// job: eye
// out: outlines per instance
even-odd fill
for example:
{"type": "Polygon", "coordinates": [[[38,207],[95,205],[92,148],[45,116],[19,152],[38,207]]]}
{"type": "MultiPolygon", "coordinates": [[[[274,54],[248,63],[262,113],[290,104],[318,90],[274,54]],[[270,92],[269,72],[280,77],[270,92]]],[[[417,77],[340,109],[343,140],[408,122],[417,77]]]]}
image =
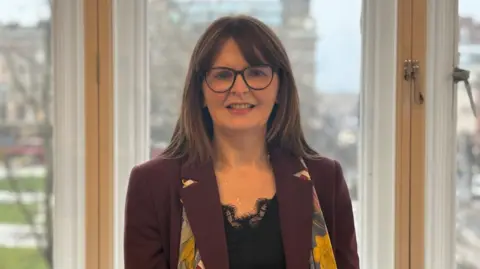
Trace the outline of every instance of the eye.
{"type": "Polygon", "coordinates": [[[270,67],[252,67],[247,70],[246,75],[252,77],[259,77],[270,76],[272,72],[270,67]]]}
{"type": "Polygon", "coordinates": [[[260,70],[253,70],[249,72],[250,75],[257,76],[262,76],[266,74],[260,70]]]}
{"type": "Polygon", "coordinates": [[[212,79],[219,80],[231,79],[232,75],[232,72],[228,70],[213,70],[209,73],[209,77],[212,79]]]}

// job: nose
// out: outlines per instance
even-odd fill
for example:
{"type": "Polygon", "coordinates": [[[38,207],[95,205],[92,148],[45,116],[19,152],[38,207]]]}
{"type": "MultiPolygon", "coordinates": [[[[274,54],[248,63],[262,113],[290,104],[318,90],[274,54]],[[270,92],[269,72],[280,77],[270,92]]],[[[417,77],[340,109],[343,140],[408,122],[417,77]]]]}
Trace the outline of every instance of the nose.
{"type": "Polygon", "coordinates": [[[234,94],[241,94],[249,92],[250,90],[248,86],[245,82],[241,74],[237,74],[237,76],[235,80],[230,92],[231,92],[234,94]]]}

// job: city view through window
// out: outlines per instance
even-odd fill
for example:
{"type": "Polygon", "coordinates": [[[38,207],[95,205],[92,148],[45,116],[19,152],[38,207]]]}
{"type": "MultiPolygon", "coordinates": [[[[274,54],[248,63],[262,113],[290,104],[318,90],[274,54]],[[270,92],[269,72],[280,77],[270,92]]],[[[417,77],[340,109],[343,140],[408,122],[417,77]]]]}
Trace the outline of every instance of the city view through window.
{"type": "Polygon", "coordinates": [[[0,269],[42,269],[53,268],[53,208],[54,204],[53,185],[57,179],[53,173],[53,132],[54,124],[52,75],[52,54],[50,49],[52,40],[50,11],[52,3],[47,0],[30,1],[26,0],[18,1],[0,0],[0,269]]]}
{"type": "MultiPolygon", "coordinates": [[[[458,269],[480,269],[479,255],[480,251],[480,118],[475,120],[464,84],[459,84],[457,91],[457,149],[456,198],[456,257],[458,269]]],[[[473,0],[459,0],[459,41],[458,45],[459,55],[459,67],[466,69],[471,72],[470,81],[477,108],[477,115],[480,107],[480,3],[475,4],[473,0]]]]}

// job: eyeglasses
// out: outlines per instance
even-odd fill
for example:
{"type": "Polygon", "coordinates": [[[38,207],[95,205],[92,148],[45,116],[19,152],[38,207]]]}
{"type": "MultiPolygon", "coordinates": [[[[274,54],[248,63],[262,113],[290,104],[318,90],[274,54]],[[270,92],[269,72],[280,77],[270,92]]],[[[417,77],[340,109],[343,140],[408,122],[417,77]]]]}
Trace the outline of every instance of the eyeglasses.
{"type": "Polygon", "coordinates": [[[274,69],[269,65],[257,65],[248,67],[242,70],[236,70],[231,68],[225,67],[215,67],[210,69],[205,75],[205,81],[208,87],[213,91],[217,93],[222,93],[230,91],[234,85],[239,73],[249,89],[256,90],[262,90],[268,87],[271,83],[273,79],[274,69]]]}

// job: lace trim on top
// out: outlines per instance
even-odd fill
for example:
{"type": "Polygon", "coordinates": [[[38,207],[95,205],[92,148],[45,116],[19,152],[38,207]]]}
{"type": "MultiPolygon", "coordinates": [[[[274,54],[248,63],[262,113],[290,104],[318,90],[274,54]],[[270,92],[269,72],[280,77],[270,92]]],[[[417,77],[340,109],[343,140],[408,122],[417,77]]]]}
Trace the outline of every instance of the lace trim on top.
{"type": "Polygon", "coordinates": [[[240,228],[246,225],[252,227],[256,227],[261,220],[262,220],[264,216],[267,211],[269,205],[276,198],[276,194],[271,198],[258,198],[255,205],[256,211],[252,213],[248,213],[238,217],[236,217],[237,206],[228,204],[226,205],[222,205],[223,212],[227,220],[233,228],[240,228]]]}

